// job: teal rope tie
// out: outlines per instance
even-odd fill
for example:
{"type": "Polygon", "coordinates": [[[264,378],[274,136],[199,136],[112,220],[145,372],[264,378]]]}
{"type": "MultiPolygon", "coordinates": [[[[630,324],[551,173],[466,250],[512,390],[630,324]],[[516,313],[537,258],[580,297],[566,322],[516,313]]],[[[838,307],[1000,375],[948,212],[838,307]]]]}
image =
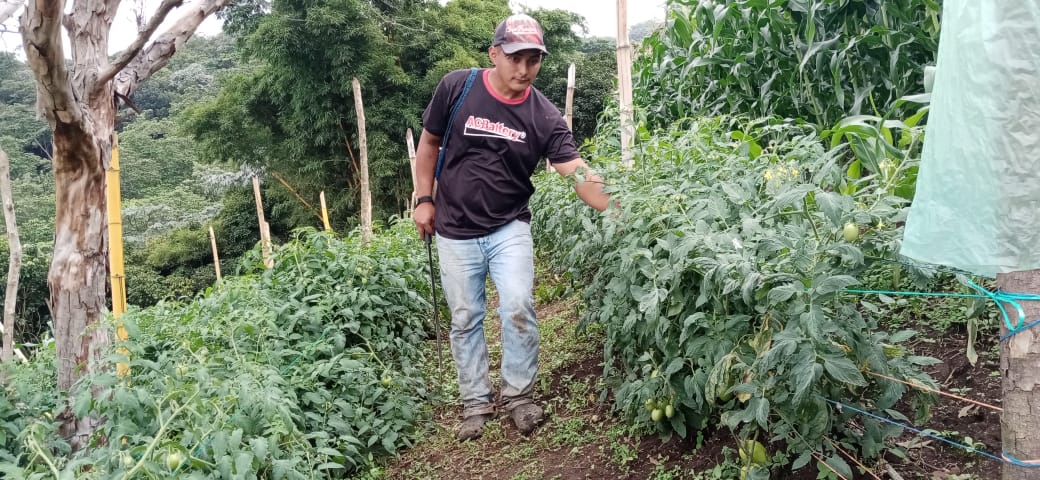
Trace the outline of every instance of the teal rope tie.
{"type": "Polygon", "coordinates": [[[1040,324],[1040,319],[1027,323],[1025,313],[1019,302],[1024,301],[1040,301],[1040,295],[1019,293],[1004,292],[1000,290],[990,291],[977,284],[969,279],[964,279],[967,285],[979,293],[974,294],[958,293],[899,291],[864,290],[852,289],[844,290],[848,293],[859,294],[877,294],[897,296],[972,298],[979,298],[988,299],[994,302],[1000,311],[1008,331],[1000,340],[1004,341],[1013,336],[1040,324]],[[1005,304],[1011,305],[1017,312],[1017,320],[1013,323],[1005,304]]]}

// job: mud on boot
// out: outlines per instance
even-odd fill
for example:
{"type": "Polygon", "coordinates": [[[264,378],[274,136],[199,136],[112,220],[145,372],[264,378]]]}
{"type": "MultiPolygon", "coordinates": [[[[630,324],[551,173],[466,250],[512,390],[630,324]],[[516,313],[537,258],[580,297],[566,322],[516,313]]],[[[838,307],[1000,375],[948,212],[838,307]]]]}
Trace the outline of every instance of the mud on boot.
{"type": "Polygon", "coordinates": [[[544,413],[542,408],[533,403],[528,403],[517,406],[511,410],[509,415],[520,432],[526,435],[533,431],[539,425],[544,421],[544,413]]]}
{"type": "Polygon", "coordinates": [[[477,439],[481,437],[486,423],[493,418],[493,414],[479,414],[465,418],[457,428],[456,435],[457,440],[461,442],[477,439]]]}

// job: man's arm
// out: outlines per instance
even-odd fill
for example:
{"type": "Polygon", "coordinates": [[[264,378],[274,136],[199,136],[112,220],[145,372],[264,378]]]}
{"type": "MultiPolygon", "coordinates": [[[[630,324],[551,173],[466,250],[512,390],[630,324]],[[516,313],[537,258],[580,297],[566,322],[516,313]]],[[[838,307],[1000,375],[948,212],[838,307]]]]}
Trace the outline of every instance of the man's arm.
{"type": "Polygon", "coordinates": [[[576,183],[575,188],[578,195],[585,203],[599,211],[604,211],[608,206],[611,198],[609,194],[603,192],[603,181],[601,177],[590,169],[581,157],[566,162],[553,164],[553,166],[560,175],[565,177],[573,174],[577,172],[579,168],[584,168],[584,181],[576,183]]]}
{"type": "MultiPolygon", "coordinates": [[[[417,198],[425,196],[433,196],[436,163],[442,138],[431,133],[424,128],[421,133],[416,153],[416,192],[417,198]]],[[[421,237],[435,234],[434,228],[435,208],[433,203],[426,202],[416,206],[412,216],[421,237]]]]}

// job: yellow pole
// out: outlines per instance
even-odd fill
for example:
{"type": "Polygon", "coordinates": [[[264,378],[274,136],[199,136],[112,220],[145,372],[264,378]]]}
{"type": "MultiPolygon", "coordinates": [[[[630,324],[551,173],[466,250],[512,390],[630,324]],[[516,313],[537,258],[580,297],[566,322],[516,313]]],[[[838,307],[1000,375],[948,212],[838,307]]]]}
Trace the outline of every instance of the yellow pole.
{"type": "Polygon", "coordinates": [[[331,229],[325,198],[324,191],[320,191],[320,203],[323,223],[325,231],[331,231],[331,229]]]}
{"type": "MultiPolygon", "coordinates": [[[[124,263],[123,236],[121,218],[121,199],[118,138],[114,133],[111,163],[106,173],[109,246],[110,278],[112,297],[112,308],[113,316],[117,318],[126,311],[126,293],[124,263]]],[[[120,323],[117,328],[116,336],[119,340],[124,341],[128,339],[128,334],[124,326],[120,323]]],[[[130,373],[129,365],[125,363],[118,363],[116,372],[120,376],[124,376],[130,373]]],[[[119,353],[127,354],[126,349],[118,349],[119,353]]]]}

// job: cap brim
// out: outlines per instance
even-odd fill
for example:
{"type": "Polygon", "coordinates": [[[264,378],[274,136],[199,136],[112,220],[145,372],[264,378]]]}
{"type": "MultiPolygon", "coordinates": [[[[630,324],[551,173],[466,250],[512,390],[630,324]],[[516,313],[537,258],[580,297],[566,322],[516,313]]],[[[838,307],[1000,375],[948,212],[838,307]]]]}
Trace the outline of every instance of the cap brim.
{"type": "Polygon", "coordinates": [[[538,50],[545,54],[549,53],[543,45],[532,43],[506,43],[499,45],[505,53],[510,55],[525,50],[538,50]]]}

